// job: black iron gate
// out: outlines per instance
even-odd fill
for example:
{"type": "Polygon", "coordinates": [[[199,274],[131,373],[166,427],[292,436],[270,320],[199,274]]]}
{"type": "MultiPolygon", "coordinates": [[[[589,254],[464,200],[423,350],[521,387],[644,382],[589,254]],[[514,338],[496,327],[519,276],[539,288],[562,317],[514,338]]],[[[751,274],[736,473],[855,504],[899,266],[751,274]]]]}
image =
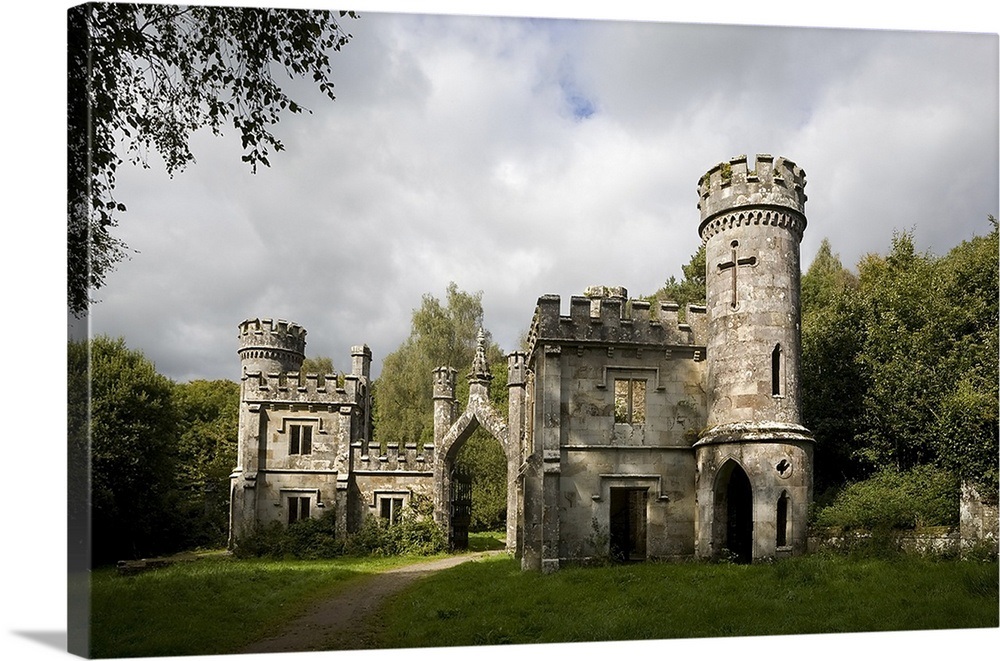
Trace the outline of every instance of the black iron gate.
{"type": "Polygon", "coordinates": [[[451,475],[451,510],[452,514],[451,527],[451,538],[448,543],[452,549],[468,549],[468,536],[472,510],[472,475],[455,469],[451,475]]]}

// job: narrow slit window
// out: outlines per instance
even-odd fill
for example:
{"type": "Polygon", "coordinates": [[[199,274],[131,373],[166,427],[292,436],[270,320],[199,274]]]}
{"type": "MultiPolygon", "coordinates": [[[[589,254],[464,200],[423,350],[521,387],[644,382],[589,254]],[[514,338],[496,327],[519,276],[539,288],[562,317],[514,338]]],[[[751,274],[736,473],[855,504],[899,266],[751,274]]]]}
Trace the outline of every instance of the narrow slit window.
{"type": "Polygon", "coordinates": [[[781,381],[782,373],[782,353],[781,344],[776,344],[772,352],[771,359],[771,370],[772,392],[772,396],[780,396],[783,394],[781,381]]]}
{"type": "Polygon", "coordinates": [[[782,492],[777,504],[776,519],[776,529],[777,535],[776,544],[779,548],[787,545],[788,508],[788,499],[787,492],[782,492]]]}

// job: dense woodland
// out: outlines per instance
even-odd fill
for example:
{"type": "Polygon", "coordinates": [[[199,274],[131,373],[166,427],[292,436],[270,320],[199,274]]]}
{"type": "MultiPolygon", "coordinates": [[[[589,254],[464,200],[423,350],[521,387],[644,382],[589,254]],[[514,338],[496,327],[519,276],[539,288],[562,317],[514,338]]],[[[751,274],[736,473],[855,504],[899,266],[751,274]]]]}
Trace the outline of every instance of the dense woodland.
{"type": "MultiPolygon", "coordinates": [[[[943,257],[916,251],[911,233],[897,233],[885,254],[867,254],[852,271],[844,266],[826,240],[802,279],[803,398],[804,424],[816,434],[816,493],[819,524],[873,525],[873,516],[885,516],[892,527],[956,523],[958,482],[966,479],[995,497],[997,489],[998,431],[998,239],[996,219],[989,218],[988,232],[958,245],[943,257]]],[[[175,383],[158,373],[150,360],[123,340],[101,337],[69,346],[70,467],[79,468],[90,460],[91,482],[70,481],[71,508],[92,499],[93,564],[227,543],[228,476],[236,461],[238,384],[228,380],[175,383]],[[87,369],[90,373],[90,428],[87,434],[87,369]]],[[[467,294],[452,282],[443,301],[427,293],[413,313],[410,337],[388,357],[375,384],[375,442],[432,442],[431,371],[446,364],[459,370],[457,400],[464,405],[469,388],[464,376],[472,360],[483,317],[481,293],[467,294]]],[[[479,432],[462,448],[458,464],[475,475],[473,528],[502,529],[506,507],[505,460],[498,442],[479,432]]],[[[662,298],[684,303],[704,300],[704,251],[700,249],[683,269],[684,279],[672,278],[649,299],[662,298]]],[[[506,363],[503,351],[487,336],[488,359],[495,376],[490,396],[501,411],[506,410],[506,363]]],[[[326,357],[311,358],[303,369],[332,374],[334,364],[326,357]]]]}

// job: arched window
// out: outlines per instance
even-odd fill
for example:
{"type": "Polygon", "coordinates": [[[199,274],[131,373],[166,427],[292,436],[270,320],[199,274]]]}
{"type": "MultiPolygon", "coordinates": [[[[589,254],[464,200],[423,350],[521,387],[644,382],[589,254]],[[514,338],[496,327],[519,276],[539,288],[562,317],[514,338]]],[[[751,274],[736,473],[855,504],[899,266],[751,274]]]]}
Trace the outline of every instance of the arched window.
{"type": "Polygon", "coordinates": [[[782,380],[782,351],[780,343],[775,345],[771,357],[771,368],[772,396],[778,397],[783,395],[782,380]]]}
{"type": "Polygon", "coordinates": [[[776,544],[778,548],[786,546],[788,537],[787,533],[788,523],[788,495],[784,490],[778,500],[776,515],[776,544]]]}

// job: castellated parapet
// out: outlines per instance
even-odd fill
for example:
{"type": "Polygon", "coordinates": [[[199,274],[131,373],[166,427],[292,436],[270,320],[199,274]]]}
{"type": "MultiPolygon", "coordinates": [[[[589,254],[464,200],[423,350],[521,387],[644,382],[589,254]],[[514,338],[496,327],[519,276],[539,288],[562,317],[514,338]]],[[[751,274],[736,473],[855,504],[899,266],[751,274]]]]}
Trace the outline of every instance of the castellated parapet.
{"type": "Polygon", "coordinates": [[[245,372],[261,372],[265,374],[272,372],[298,372],[305,357],[305,342],[306,330],[297,324],[280,319],[276,320],[268,318],[255,318],[245,320],[239,324],[239,353],[245,372]]]}
{"type": "Polygon", "coordinates": [[[405,444],[401,447],[398,443],[387,443],[384,449],[374,445],[369,445],[363,442],[352,443],[351,464],[352,471],[361,473],[382,472],[406,472],[427,473],[433,470],[435,454],[433,444],[420,445],[413,443],[405,444]]]}
{"type": "Polygon", "coordinates": [[[561,297],[550,293],[539,298],[530,330],[528,356],[532,355],[537,342],[572,343],[582,345],[610,345],[664,347],[704,347],[707,332],[706,307],[697,305],[688,305],[686,323],[678,322],[679,304],[660,300],[654,314],[650,303],[645,300],[629,300],[624,287],[592,287],[587,290],[588,296],[571,296],[569,315],[561,315],[561,297]]]}
{"type": "Polygon", "coordinates": [[[790,160],[765,154],[757,154],[754,169],[749,169],[747,156],[742,155],[718,164],[703,176],[698,187],[701,221],[699,232],[704,241],[727,227],[745,225],[775,225],[788,228],[800,239],[805,228],[804,207],[807,197],[804,191],[806,180],[805,171],[790,160]]]}
{"type": "Polygon", "coordinates": [[[455,395],[456,380],[457,370],[446,366],[442,366],[435,369],[433,373],[434,377],[433,386],[433,399],[453,399],[455,395]]]}
{"type": "Polygon", "coordinates": [[[298,372],[274,372],[267,374],[259,372],[246,372],[242,378],[244,400],[258,402],[277,402],[300,403],[309,405],[342,404],[355,404],[364,393],[363,379],[357,375],[345,375],[343,387],[338,386],[338,379],[336,375],[302,374],[298,372]]]}

